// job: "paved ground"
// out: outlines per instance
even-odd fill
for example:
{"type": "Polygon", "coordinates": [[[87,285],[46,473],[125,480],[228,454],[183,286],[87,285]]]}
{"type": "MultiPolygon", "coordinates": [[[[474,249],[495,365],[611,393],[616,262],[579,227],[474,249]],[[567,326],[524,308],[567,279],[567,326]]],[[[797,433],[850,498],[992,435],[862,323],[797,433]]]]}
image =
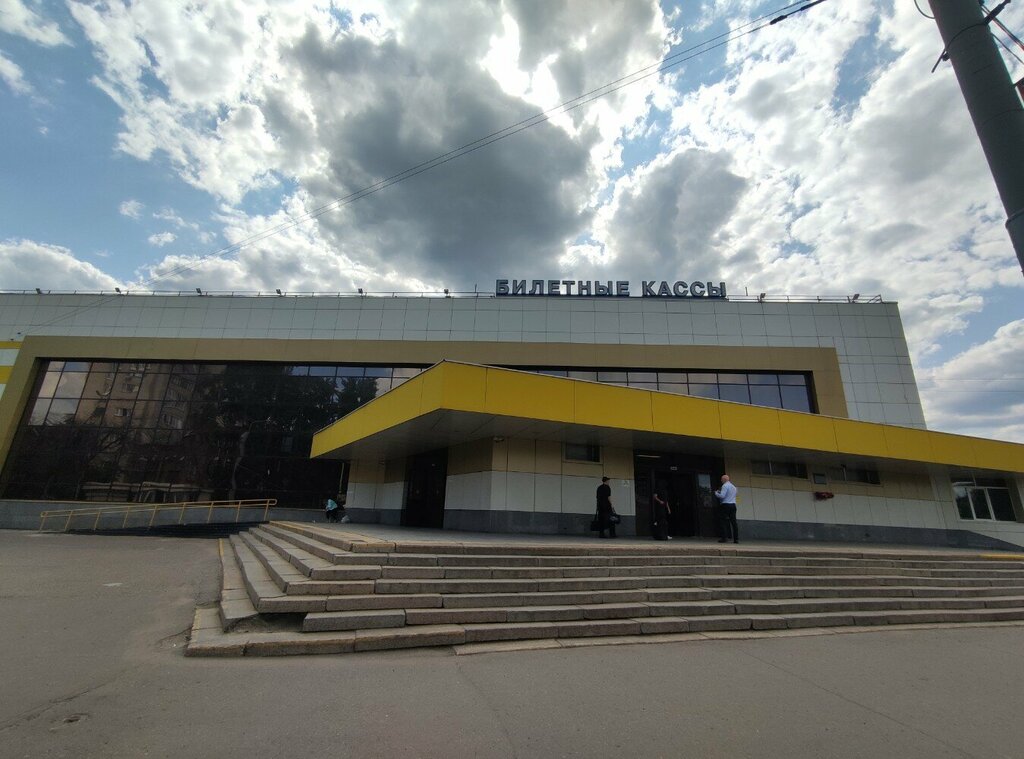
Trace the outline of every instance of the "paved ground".
{"type": "Polygon", "coordinates": [[[216,541],[0,533],[0,757],[544,757],[578,756],[755,757],[1020,757],[1024,751],[1024,723],[1019,716],[1024,695],[1024,627],[976,628],[518,652],[465,656],[436,651],[277,659],[185,659],[180,652],[194,603],[213,601],[218,588],[216,541]]]}

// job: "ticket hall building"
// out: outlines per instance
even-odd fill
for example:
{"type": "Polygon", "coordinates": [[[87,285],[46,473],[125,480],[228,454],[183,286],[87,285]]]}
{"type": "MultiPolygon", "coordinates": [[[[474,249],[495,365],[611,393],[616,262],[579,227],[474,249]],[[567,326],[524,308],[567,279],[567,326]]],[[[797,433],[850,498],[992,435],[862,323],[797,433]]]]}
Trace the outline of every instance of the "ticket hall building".
{"type": "Polygon", "coordinates": [[[587,535],[602,475],[611,478],[613,504],[623,518],[620,534],[651,535],[653,493],[661,493],[672,508],[670,531],[676,537],[716,538],[713,491],[726,472],[738,487],[741,537],[913,543],[986,547],[1024,546],[1024,445],[927,430],[897,304],[877,298],[789,299],[709,296],[711,285],[696,291],[644,287],[644,296],[616,286],[580,293],[447,296],[0,293],[0,527],[36,527],[38,512],[58,504],[192,501],[274,497],[281,516],[318,518],[325,497],[344,493],[353,521],[460,530],[587,535]]]}

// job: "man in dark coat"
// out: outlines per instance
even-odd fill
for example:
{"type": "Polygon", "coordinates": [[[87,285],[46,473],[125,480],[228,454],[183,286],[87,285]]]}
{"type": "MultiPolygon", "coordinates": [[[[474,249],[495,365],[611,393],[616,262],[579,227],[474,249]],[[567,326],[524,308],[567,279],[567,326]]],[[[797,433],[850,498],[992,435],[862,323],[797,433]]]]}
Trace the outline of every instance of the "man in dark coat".
{"type": "Polygon", "coordinates": [[[615,525],[612,521],[612,516],[615,512],[611,500],[611,487],[607,484],[610,479],[606,476],[602,478],[602,484],[598,487],[596,492],[597,506],[597,516],[600,538],[616,538],[616,530],[615,525]]]}

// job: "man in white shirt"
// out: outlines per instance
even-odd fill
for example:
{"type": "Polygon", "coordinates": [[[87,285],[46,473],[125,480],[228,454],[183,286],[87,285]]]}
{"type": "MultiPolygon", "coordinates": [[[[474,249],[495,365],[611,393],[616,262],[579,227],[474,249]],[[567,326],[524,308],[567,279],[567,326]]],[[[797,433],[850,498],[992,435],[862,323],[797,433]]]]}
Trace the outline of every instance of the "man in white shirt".
{"type": "Polygon", "coordinates": [[[726,474],[721,477],[722,487],[714,494],[720,501],[719,512],[721,539],[717,542],[722,543],[728,542],[730,532],[734,543],[738,543],[737,508],[736,504],[737,488],[730,482],[730,477],[726,474]]]}

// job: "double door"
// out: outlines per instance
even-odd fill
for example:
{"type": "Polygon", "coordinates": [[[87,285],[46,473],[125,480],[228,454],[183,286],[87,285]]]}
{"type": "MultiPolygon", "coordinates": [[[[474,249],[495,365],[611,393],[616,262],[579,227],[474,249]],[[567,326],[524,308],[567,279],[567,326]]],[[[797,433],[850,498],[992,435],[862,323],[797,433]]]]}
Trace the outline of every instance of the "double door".
{"type": "Polygon", "coordinates": [[[639,536],[652,536],[658,532],[654,524],[657,517],[654,498],[655,494],[668,503],[671,513],[668,518],[668,534],[674,537],[711,537],[717,535],[712,484],[722,470],[723,465],[720,459],[653,452],[637,452],[634,462],[636,498],[636,529],[639,536]]]}

